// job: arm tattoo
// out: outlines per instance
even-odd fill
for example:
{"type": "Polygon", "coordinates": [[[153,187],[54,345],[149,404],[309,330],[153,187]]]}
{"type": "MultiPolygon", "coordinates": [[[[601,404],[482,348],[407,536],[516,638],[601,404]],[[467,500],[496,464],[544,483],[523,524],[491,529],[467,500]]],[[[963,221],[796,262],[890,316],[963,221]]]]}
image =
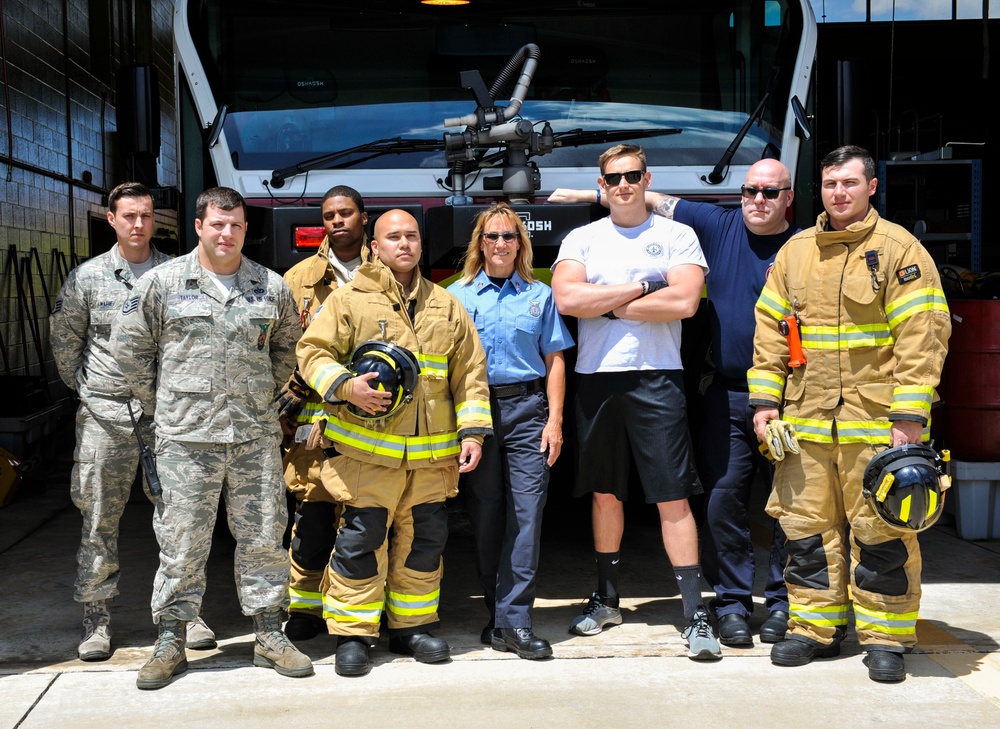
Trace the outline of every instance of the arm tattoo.
{"type": "Polygon", "coordinates": [[[673,219],[676,206],[680,198],[674,197],[675,196],[664,195],[662,200],[653,208],[653,213],[672,220],[673,219]]]}

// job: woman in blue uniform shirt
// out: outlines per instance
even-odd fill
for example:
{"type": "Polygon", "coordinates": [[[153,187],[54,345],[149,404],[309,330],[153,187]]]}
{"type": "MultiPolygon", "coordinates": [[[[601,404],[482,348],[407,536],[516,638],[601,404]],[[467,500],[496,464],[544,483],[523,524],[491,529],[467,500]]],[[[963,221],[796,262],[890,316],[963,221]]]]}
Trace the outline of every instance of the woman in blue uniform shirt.
{"type": "Polygon", "coordinates": [[[477,567],[490,619],[481,636],[483,643],[530,660],[552,655],[550,643],[532,633],[532,623],[542,515],[547,495],[549,471],[561,452],[565,370],[564,351],[574,343],[556,308],[550,287],[534,278],[532,271],[533,250],[522,220],[505,202],[485,209],[478,217],[464,258],[463,277],[448,288],[462,303],[474,320],[487,357],[494,436],[486,440],[478,469],[463,476],[461,489],[474,534],[477,567]]]}

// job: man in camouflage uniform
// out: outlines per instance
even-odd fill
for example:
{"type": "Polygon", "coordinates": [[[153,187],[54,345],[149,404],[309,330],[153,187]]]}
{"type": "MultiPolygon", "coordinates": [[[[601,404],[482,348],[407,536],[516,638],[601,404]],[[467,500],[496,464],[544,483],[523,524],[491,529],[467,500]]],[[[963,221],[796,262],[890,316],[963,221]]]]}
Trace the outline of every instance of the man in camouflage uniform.
{"type": "MultiPolygon", "coordinates": [[[[107,660],[111,655],[110,601],[117,595],[120,570],[118,547],[118,526],[138,470],[139,450],[126,404],[131,394],[110,347],[111,323],[141,275],[169,259],[150,245],[155,220],[151,192],[141,183],[127,182],[117,186],[109,195],[108,222],[116,232],[117,244],[110,250],[86,262],[69,273],[57,298],[50,319],[50,335],[56,367],[63,382],[78,395],[80,402],[76,418],[76,442],[70,495],[83,516],[82,538],[77,554],[78,569],[73,599],[84,604],[83,637],[77,650],[81,661],[107,660]]],[[[188,643],[194,648],[208,649],[216,647],[214,635],[199,617],[189,625],[188,643]]],[[[152,417],[144,416],[137,400],[131,402],[145,441],[152,443],[152,417]]]]}
{"type": "Polygon", "coordinates": [[[156,507],[153,525],[160,547],[160,565],[154,581],[152,611],[159,633],[152,657],[140,670],[136,685],[141,689],[160,688],[186,669],[184,625],[199,613],[205,586],[205,572],[220,495],[225,497],[230,528],[236,540],[235,564],[238,593],[243,613],[252,617],[256,636],[253,663],[293,677],[312,675],[312,662],[289,642],[282,631],[283,608],[288,604],[289,563],[281,541],[287,518],[279,448],[280,430],[272,402],[277,388],[285,383],[293,367],[298,314],[288,286],[273,272],[241,256],[246,232],[246,203],[239,193],[229,188],[212,188],[200,194],[196,202],[197,249],[161,266],[140,282],[114,326],[114,351],[127,381],[146,410],[154,413],[157,464],[164,495],[156,507]]]}
{"type": "MultiPolygon", "coordinates": [[[[287,446],[283,460],[286,485],[297,501],[289,555],[291,564],[289,620],[285,626],[286,636],[295,641],[312,639],[321,632],[326,632],[326,622],[322,616],[322,600],[321,581],[334,546],[339,511],[337,502],[321,483],[320,471],[324,456],[319,444],[308,440],[313,419],[323,411],[323,398],[309,387],[296,369],[278,397],[279,415],[287,446]]],[[[369,250],[365,228],[368,218],[361,195],[351,187],[340,185],[330,189],[323,198],[321,212],[326,235],[316,254],[292,267],[284,276],[299,308],[301,329],[303,333],[323,306],[327,297],[339,286],[350,282],[369,250]]]]}

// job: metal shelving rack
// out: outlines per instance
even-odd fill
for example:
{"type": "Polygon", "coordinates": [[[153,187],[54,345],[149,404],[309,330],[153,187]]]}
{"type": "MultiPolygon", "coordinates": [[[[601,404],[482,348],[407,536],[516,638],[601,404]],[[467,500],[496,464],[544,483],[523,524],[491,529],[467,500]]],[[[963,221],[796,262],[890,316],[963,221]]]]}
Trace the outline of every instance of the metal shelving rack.
{"type": "Polygon", "coordinates": [[[939,159],[934,160],[891,160],[878,162],[876,205],[880,215],[907,228],[925,245],[939,263],[968,262],[968,269],[979,274],[982,268],[982,159],[939,159]],[[968,246],[967,257],[961,249],[968,246]]]}

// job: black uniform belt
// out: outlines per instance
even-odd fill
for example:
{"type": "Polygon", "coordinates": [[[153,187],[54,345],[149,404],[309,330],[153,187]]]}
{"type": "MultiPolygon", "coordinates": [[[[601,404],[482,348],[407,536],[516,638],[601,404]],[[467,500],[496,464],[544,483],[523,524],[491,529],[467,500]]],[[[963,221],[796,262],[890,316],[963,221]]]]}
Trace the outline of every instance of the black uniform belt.
{"type": "Polygon", "coordinates": [[[498,399],[538,392],[544,390],[544,378],[539,378],[528,382],[491,386],[488,388],[491,396],[498,399]]]}

